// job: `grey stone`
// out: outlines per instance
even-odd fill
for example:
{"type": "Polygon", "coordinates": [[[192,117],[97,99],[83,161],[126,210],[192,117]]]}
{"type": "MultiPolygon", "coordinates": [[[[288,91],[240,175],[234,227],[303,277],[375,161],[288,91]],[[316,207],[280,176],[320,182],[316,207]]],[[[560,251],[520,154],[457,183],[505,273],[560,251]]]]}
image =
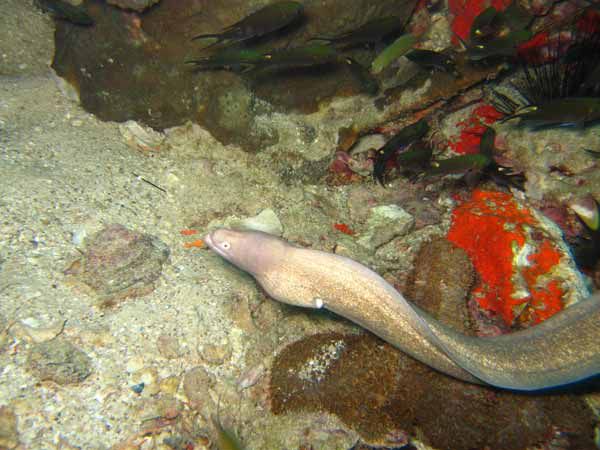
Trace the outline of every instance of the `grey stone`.
{"type": "Polygon", "coordinates": [[[389,242],[396,237],[404,235],[410,231],[414,225],[414,217],[397,205],[381,205],[371,209],[367,223],[367,229],[359,238],[357,242],[364,247],[373,250],[389,242]]]}

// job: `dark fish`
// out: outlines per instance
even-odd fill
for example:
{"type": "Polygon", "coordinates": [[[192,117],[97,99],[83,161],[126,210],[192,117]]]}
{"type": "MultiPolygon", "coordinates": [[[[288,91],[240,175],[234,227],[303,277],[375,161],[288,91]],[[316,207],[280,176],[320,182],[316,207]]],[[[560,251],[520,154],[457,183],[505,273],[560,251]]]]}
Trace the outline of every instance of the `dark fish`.
{"type": "Polygon", "coordinates": [[[594,158],[599,159],[600,159],[600,151],[596,150],[588,149],[584,149],[586,152],[587,153],[594,158]]]}
{"type": "Polygon", "coordinates": [[[494,33],[496,27],[493,25],[498,21],[499,12],[492,5],[481,12],[473,21],[470,29],[470,33],[469,37],[471,42],[477,42],[484,38],[488,37],[494,33]]]}
{"type": "Polygon", "coordinates": [[[431,158],[433,150],[431,146],[421,141],[419,141],[414,143],[408,150],[398,153],[396,159],[397,165],[405,167],[424,166],[424,164],[429,162],[431,158]]]}
{"type": "Polygon", "coordinates": [[[413,49],[404,56],[421,67],[428,70],[435,70],[448,73],[456,74],[455,62],[452,57],[442,53],[429,50],[413,49]]]}
{"type": "Polygon", "coordinates": [[[266,6],[258,10],[226,28],[220,33],[203,34],[193,37],[192,40],[208,38],[215,38],[216,42],[210,45],[215,45],[224,41],[239,42],[263,36],[288,26],[300,18],[303,14],[303,4],[292,1],[281,1],[266,6]]]}
{"type": "Polygon", "coordinates": [[[502,122],[516,118],[520,118],[520,124],[534,128],[558,126],[578,126],[582,127],[592,122],[600,120],[600,98],[590,97],[567,97],[547,101],[538,105],[529,105],[502,119],[502,122]]]}
{"type": "Polygon", "coordinates": [[[36,0],[37,4],[43,11],[51,13],[55,19],[58,19],[67,21],[77,25],[90,26],[94,24],[93,20],[82,7],[75,6],[65,1],[59,0],[36,0]]]}
{"type": "Polygon", "coordinates": [[[495,130],[490,127],[486,127],[481,139],[480,144],[479,153],[475,154],[463,155],[450,158],[443,160],[434,161],[429,169],[424,172],[428,175],[463,174],[462,178],[468,186],[473,187],[485,179],[490,179],[501,186],[508,187],[512,187],[523,190],[525,179],[524,174],[514,171],[510,168],[499,165],[494,159],[495,147],[494,143],[496,134],[495,130]]]}
{"type": "Polygon", "coordinates": [[[350,57],[346,57],[344,60],[350,69],[350,70],[361,86],[369,95],[376,95],[379,90],[379,85],[377,81],[367,69],[359,63],[350,57]]]}
{"type": "Polygon", "coordinates": [[[270,52],[263,53],[261,60],[252,67],[253,70],[277,69],[296,67],[308,67],[339,62],[339,55],[333,47],[327,45],[317,44],[280,49],[270,52]]]}
{"type": "Polygon", "coordinates": [[[264,58],[262,53],[252,49],[227,47],[207,57],[186,61],[186,63],[195,65],[195,70],[199,71],[206,70],[224,69],[229,70],[246,70],[261,62],[264,58]]]}
{"type": "Polygon", "coordinates": [[[495,141],[496,133],[494,129],[490,127],[486,127],[480,141],[480,145],[479,152],[484,155],[492,159],[495,148],[495,141]]]}
{"type": "Polygon", "coordinates": [[[404,27],[406,20],[396,16],[387,17],[374,19],[355,29],[333,37],[315,37],[310,40],[321,40],[326,41],[341,49],[346,49],[362,45],[376,43],[393,34],[401,31],[404,27]]]}
{"type": "Polygon", "coordinates": [[[426,173],[430,175],[450,174],[463,173],[469,171],[481,171],[494,161],[489,157],[480,153],[476,154],[471,154],[458,156],[432,162],[431,167],[426,173]]]}
{"type": "Polygon", "coordinates": [[[518,0],[514,0],[501,14],[501,19],[504,25],[512,31],[516,31],[523,30],[529,27],[535,17],[527,10],[521,6],[521,2],[518,0]]]}
{"type": "Polygon", "coordinates": [[[274,69],[282,69],[296,67],[310,67],[319,65],[339,62],[340,58],[334,48],[326,45],[316,44],[299,47],[285,48],[262,53],[252,49],[227,47],[212,55],[200,59],[185,61],[196,66],[196,70],[209,70],[220,69],[250,71],[256,71],[274,69]]]}
{"type": "Polygon", "coordinates": [[[474,20],[471,27],[469,36],[471,44],[483,43],[496,38],[504,37],[513,32],[521,31],[527,28],[531,23],[533,19],[533,15],[523,8],[518,0],[514,0],[504,11],[499,11],[491,6],[482,11],[474,20]]]}
{"type": "Polygon", "coordinates": [[[531,39],[532,33],[526,29],[512,32],[505,36],[494,39],[484,43],[478,43],[474,45],[467,45],[467,49],[466,53],[469,60],[474,61],[480,61],[492,57],[512,57],[516,55],[517,47],[521,44],[531,39]]]}
{"type": "Polygon", "coordinates": [[[384,185],[386,167],[388,163],[394,156],[399,149],[423,137],[429,130],[429,125],[423,118],[417,122],[402,129],[381,148],[377,152],[374,163],[373,177],[381,184],[384,185]]]}

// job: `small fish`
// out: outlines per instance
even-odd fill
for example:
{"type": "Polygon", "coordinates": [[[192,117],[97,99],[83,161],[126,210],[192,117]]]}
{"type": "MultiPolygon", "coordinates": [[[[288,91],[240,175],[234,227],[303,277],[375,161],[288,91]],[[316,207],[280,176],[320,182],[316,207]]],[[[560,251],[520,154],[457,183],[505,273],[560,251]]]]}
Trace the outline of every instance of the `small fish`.
{"type": "Polygon", "coordinates": [[[244,448],[240,441],[234,433],[234,432],[230,430],[225,428],[221,423],[218,418],[212,417],[212,422],[214,427],[216,431],[217,436],[216,445],[219,450],[244,450],[244,448]]]}
{"type": "Polygon", "coordinates": [[[479,152],[484,155],[492,159],[495,148],[495,141],[496,133],[494,129],[486,126],[483,134],[480,141],[480,145],[479,152]]]}
{"type": "Polygon", "coordinates": [[[421,166],[428,164],[431,158],[433,150],[431,146],[421,141],[418,141],[407,150],[399,153],[396,158],[397,164],[404,167],[421,166]]]}
{"type": "Polygon", "coordinates": [[[523,190],[525,179],[524,174],[514,171],[510,168],[499,165],[494,159],[495,147],[494,143],[496,134],[495,130],[487,126],[481,138],[479,149],[479,153],[475,154],[463,155],[441,160],[435,161],[431,164],[431,168],[425,171],[425,175],[463,174],[462,178],[468,186],[475,187],[482,179],[490,179],[501,186],[512,187],[523,190]]]}
{"type": "Polygon", "coordinates": [[[427,70],[434,70],[453,74],[457,75],[454,59],[450,56],[443,53],[429,50],[417,49],[413,49],[404,56],[421,67],[427,70]]]}
{"type": "Polygon", "coordinates": [[[490,36],[494,31],[496,27],[494,26],[499,16],[498,10],[492,6],[490,6],[483,10],[480,14],[476,16],[471,25],[469,38],[471,42],[477,42],[482,39],[490,36]]]}
{"type": "Polygon", "coordinates": [[[527,41],[532,38],[532,33],[527,30],[518,30],[510,33],[504,37],[500,37],[485,43],[478,43],[474,45],[467,45],[467,49],[466,53],[469,60],[474,61],[480,61],[492,57],[511,57],[515,55],[517,51],[517,47],[522,43],[527,41]]]}
{"type": "Polygon", "coordinates": [[[444,174],[463,173],[469,171],[481,171],[494,161],[487,156],[480,153],[472,154],[458,156],[432,162],[431,167],[427,172],[428,175],[437,175],[444,174]]]}
{"type": "Polygon", "coordinates": [[[194,36],[192,40],[211,38],[215,38],[216,42],[212,43],[209,47],[225,41],[234,42],[239,42],[263,36],[288,26],[301,18],[303,14],[304,8],[301,3],[293,1],[279,1],[266,6],[258,10],[226,28],[222,32],[218,33],[202,34],[194,36]]]}
{"type": "Polygon", "coordinates": [[[423,137],[429,130],[429,125],[423,118],[417,122],[402,129],[383,146],[377,151],[377,155],[374,162],[373,175],[374,179],[383,185],[384,181],[385,173],[388,163],[400,148],[405,146],[423,137]]]}
{"type": "Polygon", "coordinates": [[[279,49],[271,52],[263,53],[261,59],[253,66],[252,70],[279,69],[297,67],[308,67],[339,62],[340,58],[336,50],[331,46],[319,44],[308,45],[296,47],[279,49]]]}
{"type": "Polygon", "coordinates": [[[344,50],[361,45],[377,43],[389,36],[402,30],[406,21],[397,16],[390,16],[372,20],[355,29],[333,37],[315,37],[310,40],[322,40],[330,43],[340,49],[344,50]]]}
{"type": "Polygon", "coordinates": [[[371,72],[375,74],[380,73],[381,71],[395,60],[407,53],[418,40],[411,34],[405,34],[397,39],[390,45],[386,47],[383,51],[381,51],[373,61],[371,67],[371,72]]]}
{"type": "Polygon", "coordinates": [[[513,32],[525,30],[531,23],[534,16],[530,13],[519,4],[521,2],[514,0],[504,11],[498,11],[492,6],[485,9],[475,18],[472,24],[469,37],[471,43],[479,43],[486,42],[492,39],[504,37],[513,32]]]}
{"type": "Polygon", "coordinates": [[[600,98],[590,97],[569,97],[565,98],[558,98],[544,102],[539,105],[529,105],[520,109],[511,115],[502,119],[502,122],[516,118],[520,118],[520,124],[534,128],[561,126],[576,126],[583,127],[591,122],[600,120],[600,98]]]}
{"type": "Polygon", "coordinates": [[[187,64],[195,64],[195,71],[213,70],[222,69],[238,71],[243,71],[248,69],[261,62],[264,58],[263,53],[251,49],[231,47],[227,47],[207,57],[186,61],[187,64]]]}
{"type": "Polygon", "coordinates": [[[75,6],[63,0],[36,0],[37,5],[45,12],[50,12],[55,19],[64,20],[77,25],[86,26],[90,26],[94,24],[93,20],[82,7],[75,6]]]}
{"type": "Polygon", "coordinates": [[[366,92],[370,95],[376,95],[379,90],[379,85],[377,81],[366,68],[356,61],[350,57],[346,57],[344,60],[350,69],[352,73],[364,90],[366,92]]]}

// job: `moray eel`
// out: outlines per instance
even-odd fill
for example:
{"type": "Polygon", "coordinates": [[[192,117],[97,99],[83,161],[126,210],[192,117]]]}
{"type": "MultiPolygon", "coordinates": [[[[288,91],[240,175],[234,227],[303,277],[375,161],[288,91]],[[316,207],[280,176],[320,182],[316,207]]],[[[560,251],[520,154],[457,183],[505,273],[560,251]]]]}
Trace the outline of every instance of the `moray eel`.
{"type": "Polygon", "coordinates": [[[346,257],[310,249],[296,247],[277,237],[261,232],[217,229],[206,236],[205,241],[212,250],[238,268],[251,274],[271,297],[283,303],[307,308],[325,308],[365,328],[416,359],[443,373],[468,382],[491,385],[502,388],[529,391],[565,385],[585,379],[600,373],[600,295],[594,295],[564,310],[537,326],[510,334],[494,337],[470,337],[457,332],[441,323],[424,311],[406,301],[403,296],[381,277],[370,269],[346,257]]]}

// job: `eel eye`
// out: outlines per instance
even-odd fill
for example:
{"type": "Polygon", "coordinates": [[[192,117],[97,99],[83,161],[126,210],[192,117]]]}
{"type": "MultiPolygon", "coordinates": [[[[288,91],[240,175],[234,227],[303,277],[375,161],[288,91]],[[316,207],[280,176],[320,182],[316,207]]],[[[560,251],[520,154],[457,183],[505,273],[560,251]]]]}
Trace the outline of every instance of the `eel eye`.
{"type": "Polygon", "coordinates": [[[221,244],[222,249],[229,250],[231,248],[231,244],[229,242],[225,241],[221,244]]]}

